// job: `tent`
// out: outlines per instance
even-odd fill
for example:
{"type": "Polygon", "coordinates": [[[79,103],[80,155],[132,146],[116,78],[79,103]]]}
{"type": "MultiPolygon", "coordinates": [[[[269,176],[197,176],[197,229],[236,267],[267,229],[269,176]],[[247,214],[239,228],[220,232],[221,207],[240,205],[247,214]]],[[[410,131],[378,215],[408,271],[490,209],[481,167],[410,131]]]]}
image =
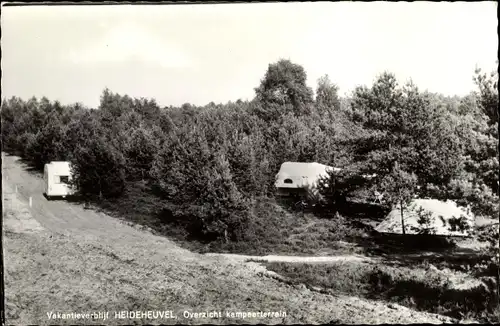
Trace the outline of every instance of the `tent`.
{"type": "Polygon", "coordinates": [[[316,189],[316,188],[321,177],[328,177],[328,171],[339,171],[340,169],[314,162],[310,163],[296,162],[284,162],[281,166],[276,178],[275,186],[278,190],[279,194],[286,195],[309,189],[316,189]]]}
{"type": "Polygon", "coordinates": [[[68,184],[71,179],[71,171],[69,162],[61,161],[53,161],[45,165],[44,170],[44,179],[45,193],[47,197],[61,196],[64,197],[74,194],[74,189],[68,184]]]}
{"type": "MultiPolygon", "coordinates": [[[[470,214],[467,210],[457,206],[456,202],[450,201],[441,201],[434,199],[414,199],[407,208],[403,210],[403,218],[405,226],[405,234],[429,234],[447,236],[460,236],[465,237],[469,236],[469,231],[474,227],[474,216],[470,214]],[[469,230],[462,230],[454,227],[460,217],[465,225],[469,230]],[[420,225],[419,220],[425,222],[420,225]]],[[[383,233],[402,234],[401,213],[400,208],[395,207],[388,215],[375,229],[378,232],[383,233]]]]}

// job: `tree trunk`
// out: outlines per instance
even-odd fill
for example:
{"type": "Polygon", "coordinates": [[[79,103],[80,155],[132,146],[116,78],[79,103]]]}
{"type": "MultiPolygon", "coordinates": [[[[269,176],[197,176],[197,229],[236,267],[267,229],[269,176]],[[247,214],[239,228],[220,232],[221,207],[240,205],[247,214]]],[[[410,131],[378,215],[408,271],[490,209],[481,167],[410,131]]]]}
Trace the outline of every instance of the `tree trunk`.
{"type": "Polygon", "coordinates": [[[405,235],[405,226],[404,221],[403,206],[403,202],[401,201],[400,203],[401,217],[402,230],[402,234],[405,235]]]}
{"type": "Polygon", "coordinates": [[[102,192],[101,181],[99,177],[98,181],[99,179],[99,199],[101,202],[102,198],[102,192]]]}
{"type": "MultiPolygon", "coordinates": [[[[401,218],[402,230],[402,234],[405,235],[405,226],[404,222],[403,205],[403,201],[401,193],[401,188],[399,188],[399,196],[400,204],[401,218]]],[[[396,160],[395,167],[397,168],[398,163],[396,160]]]]}
{"type": "MultiPolygon", "coordinates": [[[[497,305],[500,306],[500,250],[497,250],[496,257],[493,259],[496,260],[496,271],[497,269],[496,277],[496,281],[497,299],[497,305]]],[[[500,241],[500,238],[499,239],[500,241]]]]}

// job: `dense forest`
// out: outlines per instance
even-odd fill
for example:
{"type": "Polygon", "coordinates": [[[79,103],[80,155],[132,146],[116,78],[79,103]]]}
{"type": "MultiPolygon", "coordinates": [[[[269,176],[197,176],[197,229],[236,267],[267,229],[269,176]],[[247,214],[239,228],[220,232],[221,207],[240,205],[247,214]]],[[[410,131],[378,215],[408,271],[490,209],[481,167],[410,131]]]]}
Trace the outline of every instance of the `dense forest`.
{"type": "Polygon", "coordinates": [[[79,104],[67,105],[46,98],[25,100],[15,97],[2,100],[2,150],[22,157],[38,170],[42,170],[45,163],[55,160],[70,160],[74,169],[74,181],[82,196],[93,201],[112,200],[121,196],[130,188],[141,184],[158,198],[158,202],[169,202],[174,217],[188,222],[190,232],[204,235],[211,238],[237,242],[249,232],[256,202],[274,197],[273,183],[280,166],[284,161],[316,162],[343,168],[343,172],[334,176],[335,186],[321,189],[331,204],[339,199],[375,189],[385,193],[392,203],[416,196],[455,200],[464,205],[469,205],[476,214],[498,217],[498,94],[496,73],[470,72],[477,88],[465,97],[451,97],[421,91],[411,82],[401,84],[391,72],[382,72],[370,86],[358,86],[348,98],[340,97],[335,83],[326,75],[319,79],[315,91],[306,85],[307,76],[303,67],[288,60],[279,60],[269,66],[255,92],[254,100],[195,106],[187,103],[179,107],[160,107],[154,99],[134,98],[104,89],[98,108],[87,108],[79,104]],[[370,182],[355,183],[352,179],[364,173],[377,174],[370,182]]]}

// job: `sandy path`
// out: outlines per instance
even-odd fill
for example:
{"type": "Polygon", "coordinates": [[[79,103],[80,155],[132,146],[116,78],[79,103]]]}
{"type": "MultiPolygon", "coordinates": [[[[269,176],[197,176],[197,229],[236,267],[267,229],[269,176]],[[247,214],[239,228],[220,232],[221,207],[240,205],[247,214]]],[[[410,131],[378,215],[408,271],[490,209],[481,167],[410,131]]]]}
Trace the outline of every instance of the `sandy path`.
{"type": "Polygon", "coordinates": [[[258,256],[254,256],[234,254],[228,254],[208,253],[203,256],[214,257],[224,257],[228,259],[247,261],[264,262],[277,262],[300,263],[328,263],[351,262],[363,262],[370,261],[373,260],[367,257],[350,255],[346,256],[288,256],[278,255],[258,256]]]}
{"type": "Polygon", "coordinates": [[[52,311],[64,313],[94,311],[109,311],[109,320],[95,320],[95,324],[158,324],[179,324],[302,323],[433,323],[452,322],[448,317],[414,311],[400,306],[389,307],[385,304],[352,297],[328,295],[285,284],[276,279],[259,264],[223,255],[201,255],[182,249],[167,239],[137,229],[104,214],[84,209],[80,206],[62,201],[47,201],[42,194],[42,179],[26,170],[16,157],[4,156],[3,161],[3,195],[4,249],[6,316],[8,324],[91,324],[92,320],[50,320],[47,313],[52,311]],[[160,311],[171,310],[177,319],[148,319],[128,320],[114,319],[114,312],[123,310],[160,311]],[[238,312],[269,311],[286,312],[286,317],[235,318],[225,315],[226,311],[238,312]],[[214,311],[221,311],[221,317],[213,319],[201,318],[183,318],[183,311],[214,311]],[[32,208],[28,204],[28,197],[32,197],[32,208]]]}

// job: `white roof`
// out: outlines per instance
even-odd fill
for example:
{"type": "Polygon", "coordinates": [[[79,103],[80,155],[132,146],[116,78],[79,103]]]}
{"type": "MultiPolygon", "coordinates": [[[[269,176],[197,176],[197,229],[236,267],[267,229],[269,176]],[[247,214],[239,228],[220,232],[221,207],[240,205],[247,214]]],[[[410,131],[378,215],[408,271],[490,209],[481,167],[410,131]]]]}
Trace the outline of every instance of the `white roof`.
{"type": "MultiPolygon", "coordinates": [[[[429,224],[428,226],[431,234],[447,236],[469,236],[468,231],[450,231],[450,219],[465,216],[468,225],[473,228],[474,222],[474,216],[461,207],[458,207],[456,203],[452,201],[441,201],[434,199],[416,199],[411,202],[409,207],[403,211],[403,218],[405,225],[405,234],[417,234],[425,228],[418,223],[419,217],[417,213],[419,208],[423,208],[427,212],[431,213],[429,224]]],[[[393,233],[402,234],[401,215],[401,210],[395,207],[388,215],[374,230],[383,233],[393,233]]]]}
{"type": "Polygon", "coordinates": [[[53,161],[47,164],[49,173],[60,173],[63,175],[70,174],[71,170],[70,169],[70,162],[64,161],[53,161]]]}
{"type": "Polygon", "coordinates": [[[276,187],[281,188],[299,188],[308,185],[314,186],[321,176],[327,176],[329,170],[337,171],[341,169],[314,162],[309,163],[299,162],[286,162],[282,164],[276,178],[276,187]],[[286,179],[291,179],[293,183],[285,183],[286,179]]]}
{"type": "Polygon", "coordinates": [[[49,164],[53,166],[69,166],[70,164],[70,162],[66,161],[51,161],[49,164]]]}

